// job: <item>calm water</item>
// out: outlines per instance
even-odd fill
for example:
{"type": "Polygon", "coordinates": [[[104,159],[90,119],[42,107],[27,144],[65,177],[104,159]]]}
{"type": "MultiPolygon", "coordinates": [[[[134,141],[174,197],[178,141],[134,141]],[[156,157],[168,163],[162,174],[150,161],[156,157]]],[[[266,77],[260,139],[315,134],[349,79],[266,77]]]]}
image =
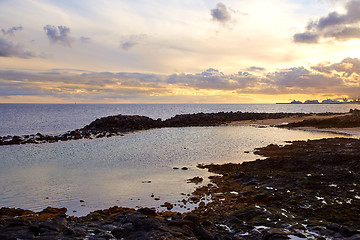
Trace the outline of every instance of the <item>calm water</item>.
{"type": "MultiPolygon", "coordinates": [[[[107,208],[115,205],[131,207],[144,206],[152,206],[157,207],[166,201],[175,203],[183,198],[182,193],[190,194],[197,185],[186,183],[186,179],[202,175],[205,179],[204,184],[208,183],[206,170],[196,169],[197,163],[217,163],[250,161],[259,158],[252,153],[252,149],[273,143],[284,144],[284,140],[311,139],[340,136],[335,134],[272,128],[258,128],[251,126],[220,126],[218,127],[199,127],[154,129],[116,137],[91,140],[83,140],[36,145],[0,146],[0,206],[24,208],[34,210],[40,210],[48,206],[68,208],[68,214],[80,216],[97,209],[107,208]],[[172,169],[187,166],[187,171],[172,169]],[[150,196],[153,194],[162,200],[156,201],[150,196]]],[[[18,134],[42,132],[60,132],[81,127],[98,117],[116,114],[136,114],[149,116],[153,118],[167,118],[179,113],[233,111],[243,111],[270,112],[298,112],[294,109],[286,109],[286,105],[22,105],[1,105],[1,132],[5,134],[18,134]]],[[[301,112],[331,111],[346,112],[353,106],[343,105],[322,106],[316,111],[310,107],[301,112]]],[[[185,210],[177,205],[174,210],[185,210]]],[[[187,209],[194,207],[188,204],[187,209]]],[[[299,105],[291,105],[299,109],[299,105]]]]}
{"type": "Polygon", "coordinates": [[[351,104],[347,105],[331,104],[302,105],[298,104],[0,104],[0,136],[30,134],[40,132],[44,134],[61,133],[83,127],[97,118],[120,114],[149,116],[154,119],[160,118],[165,119],[172,117],[178,114],[205,112],[235,111],[252,112],[296,112],[311,113],[334,112],[347,112],[351,109],[360,106],[351,104]]]}

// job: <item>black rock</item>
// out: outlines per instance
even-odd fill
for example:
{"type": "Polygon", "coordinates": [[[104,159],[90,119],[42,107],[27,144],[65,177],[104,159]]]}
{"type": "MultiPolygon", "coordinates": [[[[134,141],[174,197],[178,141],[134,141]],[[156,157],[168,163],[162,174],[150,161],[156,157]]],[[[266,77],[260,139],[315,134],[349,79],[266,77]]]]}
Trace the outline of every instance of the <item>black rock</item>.
{"type": "Polygon", "coordinates": [[[140,213],[141,213],[141,214],[153,216],[157,216],[157,214],[155,210],[148,208],[141,208],[136,211],[140,213]]]}
{"type": "Polygon", "coordinates": [[[197,239],[202,240],[213,240],[214,238],[210,233],[201,226],[195,226],[194,228],[194,232],[197,238],[197,239]]]}

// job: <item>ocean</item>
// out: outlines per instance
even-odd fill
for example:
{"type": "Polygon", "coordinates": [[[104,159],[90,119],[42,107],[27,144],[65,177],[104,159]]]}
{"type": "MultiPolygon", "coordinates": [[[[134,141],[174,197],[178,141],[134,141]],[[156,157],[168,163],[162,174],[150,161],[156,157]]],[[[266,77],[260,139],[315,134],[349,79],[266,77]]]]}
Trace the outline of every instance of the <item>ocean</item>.
{"type": "Polygon", "coordinates": [[[359,105],[353,104],[252,104],[0,104],[0,136],[31,134],[39,132],[45,134],[57,134],[80,128],[88,124],[97,118],[120,114],[129,115],[138,115],[147,116],[154,119],[160,118],[164,120],[179,114],[196,113],[203,112],[207,113],[212,112],[227,112],[231,111],[254,112],[266,112],[270,113],[279,112],[283,112],[298,113],[296,112],[309,113],[340,112],[348,112],[359,105]]]}
{"type": "MultiPolygon", "coordinates": [[[[159,206],[167,201],[176,204],[173,210],[186,211],[193,209],[195,205],[188,204],[184,206],[178,202],[187,194],[191,193],[199,185],[187,183],[187,179],[199,176],[204,178],[203,184],[208,184],[209,172],[195,167],[202,163],[219,163],[252,161],[260,157],[252,153],[255,148],[272,144],[286,144],[286,141],[327,138],[344,135],[339,134],[310,131],[279,129],[273,127],[261,128],[250,126],[192,127],[152,129],[109,138],[89,139],[54,143],[0,146],[0,207],[17,207],[38,211],[48,206],[57,207],[67,207],[67,215],[82,216],[92,211],[113,206],[135,207],[146,206],[164,210],[159,206]],[[185,166],[189,170],[180,170],[185,166]]],[[[148,116],[155,119],[160,118],[165,119],[179,114],[203,112],[237,111],[250,112],[347,112],[358,105],[307,105],[271,104],[108,104],[0,104],[0,135],[18,135],[39,133],[48,134],[58,134],[81,127],[100,117],[121,114],[148,116]]]]}

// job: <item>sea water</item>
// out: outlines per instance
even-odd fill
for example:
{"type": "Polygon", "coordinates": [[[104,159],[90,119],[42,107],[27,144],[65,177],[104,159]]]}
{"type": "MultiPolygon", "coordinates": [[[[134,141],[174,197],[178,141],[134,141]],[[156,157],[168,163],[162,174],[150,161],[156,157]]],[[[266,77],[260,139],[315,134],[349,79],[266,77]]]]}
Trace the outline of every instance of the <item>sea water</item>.
{"type": "MultiPolygon", "coordinates": [[[[188,204],[180,209],[178,201],[191,192],[199,185],[187,183],[187,179],[199,176],[204,178],[203,184],[208,184],[209,172],[195,167],[199,164],[232,162],[237,163],[254,160],[260,157],[252,153],[255,148],[273,144],[285,144],[285,141],[313,139],[328,137],[341,136],[336,134],[296,130],[281,129],[272,127],[260,128],[248,125],[244,126],[194,127],[152,129],[109,138],[79,140],[54,143],[0,146],[0,207],[17,207],[38,211],[48,206],[57,207],[66,207],[69,215],[82,216],[94,210],[107,208],[112,206],[137,207],[145,206],[159,208],[166,201],[176,204],[174,210],[182,211],[193,209],[194,205],[188,204]],[[182,166],[189,170],[181,170],[182,166]]],[[[119,114],[135,114],[165,119],[177,114],[199,112],[240,111],[269,112],[296,112],[296,110],[287,108],[283,105],[75,105],[7,105],[0,105],[6,114],[1,116],[1,132],[8,134],[20,134],[42,132],[54,133],[81,127],[98,117],[119,114]],[[34,125],[27,119],[23,119],[25,116],[34,120],[34,125]],[[5,123],[11,122],[11,126],[8,130],[5,123]]],[[[334,105],[319,109],[303,109],[302,112],[346,112],[350,109],[348,105],[334,105]]]]}
{"type": "Polygon", "coordinates": [[[147,116],[154,119],[160,118],[164,120],[179,114],[197,113],[202,112],[208,113],[213,112],[227,112],[231,111],[254,112],[263,112],[274,113],[279,112],[300,113],[317,113],[332,112],[343,113],[360,106],[356,104],[0,104],[0,136],[9,135],[16,135],[31,134],[39,132],[43,134],[59,134],[71,130],[81,128],[97,118],[120,114],[129,115],[138,115],[147,116]]]}

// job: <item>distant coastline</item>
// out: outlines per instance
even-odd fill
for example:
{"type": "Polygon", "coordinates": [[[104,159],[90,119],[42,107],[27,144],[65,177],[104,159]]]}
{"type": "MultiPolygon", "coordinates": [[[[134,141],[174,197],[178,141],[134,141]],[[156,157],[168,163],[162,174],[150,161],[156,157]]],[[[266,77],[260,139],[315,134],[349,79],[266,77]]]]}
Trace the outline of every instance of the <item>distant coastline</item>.
{"type": "Polygon", "coordinates": [[[360,102],[359,100],[345,101],[339,102],[341,101],[335,100],[327,99],[320,102],[317,100],[307,100],[304,102],[299,101],[295,100],[289,103],[275,103],[278,104],[360,104],[360,102]]]}

